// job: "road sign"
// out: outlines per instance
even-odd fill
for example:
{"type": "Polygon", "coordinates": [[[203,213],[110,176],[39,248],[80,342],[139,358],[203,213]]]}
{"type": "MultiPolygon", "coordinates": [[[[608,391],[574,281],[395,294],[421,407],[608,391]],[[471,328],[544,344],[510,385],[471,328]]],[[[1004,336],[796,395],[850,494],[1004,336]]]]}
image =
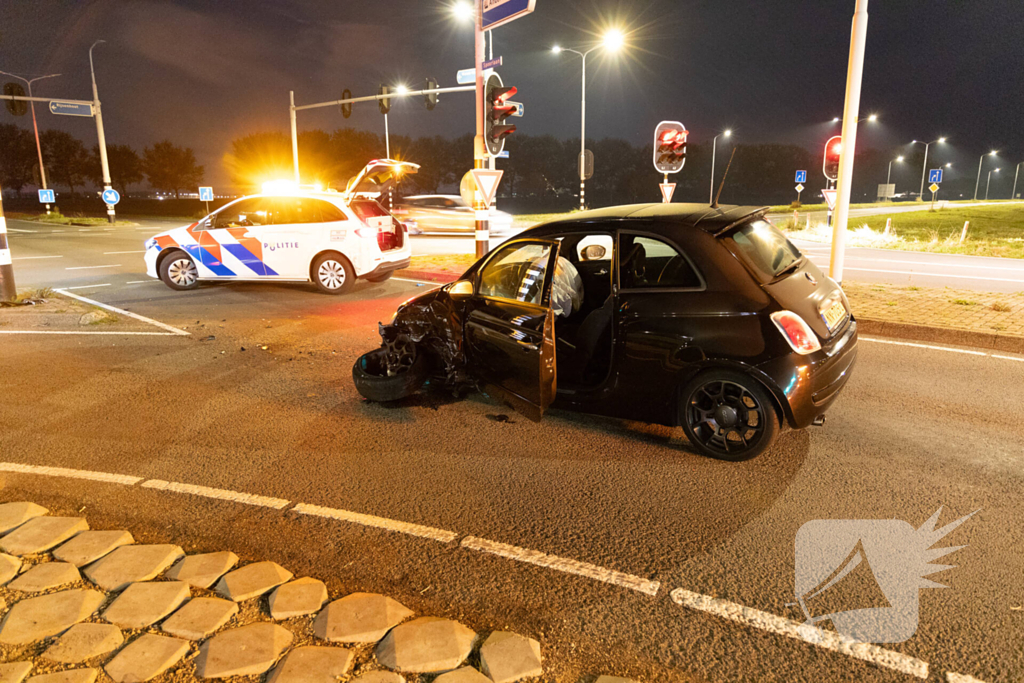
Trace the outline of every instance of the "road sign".
{"type": "Polygon", "coordinates": [[[116,190],[112,189],[107,190],[103,191],[102,196],[103,201],[107,204],[112,206],[117,204],[120,200],[120,195],[116,190]]]}
{"type": "Polygon", "coordinates": [[[933,182],[929,187],[930,190],[933,194],[939,191],[940,187],[938,184],[933,182]]]}
{"type": "Polygon", "coordinates": [[[660,186],[662,192],[663,198],[663,203],[671,203],[674,192],[676,187],[676,183],[661,183],[660,186]]]}
{"type": "Polygon", "coordinates": [[[200,201],[208,202],[214,200],[213,187],[199,187],[199,197],[200,201]]]}
{"type": "Polygon", "coordinates": [[[492,171],[485,169],[475,169],[471,172],[476,184],[477,192],[483,197],[483,202],[486,206],[490,206],[493,202],[496,195],[498,186],[503,175],[504,171],[498,170],[492,171]]]}
{"type": "Polygon", "coordinates": [[[880,199],[892,199],[895,195],[895,184],[878,184],[878,190],[877,197],[880,199]]]}
{"type": "Polygon", "coordinates": [[[802,191],[806,188],[801,184],[797,184],[795,189],[798,193],[802,193],[802,191]]]}
{"type": "Polygon", "coordinates": [[[807,170],[799,170],[801,171],[796,171],[796,175],[795,180],[796,183],[803,183],[807,182],[807,170]]]}
{"type": "Polygon", "coordinates": [[[581,153],[578,160],[578,166],[579,174],[582,180],[588,180],[594,176],[594,155],[592,151],[588,149],[581,153]]]}
{"type": "Polygon", "coordinates": [[[508,150],[504,150],[496,156],[496,158],[507,159],[511,158],[510,157],[508,150]]]}
{"type": "Polygon", "coordinates": [[[941,183],[943,175],[943,169],[930,169],[928,178],[930,183],[941,183]]]}
{"type": "Polygon", "coordinates": [[[93,107],[91,103],[77,103],[54,100],[49,102],[49,109],[52,114],[90,117],[94,117],[93,107]]]}
{"type": "Polygon", "coordinates": [[[460,85],[466,85],[475,83],[476,75],[476,69],[464,69],[457,72],[457,83],[460,85]]]}
{"type": "Polygon", "coordinates": [[[482,67],[484,70],[493,69],[496,67],[503,65],[503,59],[500,55],[499,57],[482,63],[482,67]]]}
{"type": "Polygon", "coordinates": [[[535,11],[536,0],[481,0],[483,12],[482,29],[491,30],[535,11]]]}
{"type": "Polygon", "coordinates": [[[513,117],[523,117],[525,114],[525,107],[523,103],[509,101],[505,103],[510,106],[515,106],[516,110],[510,115],[513,117]]]}
{"type": "Polygon", "coordinates": [[[822,194],[830,211],[834,210],[836,201],[837,193],[837,189],[822,189],[822,194]]]}
{"type": "Polygon", "coordinates": [[[38,189],[39,202],[44,204],[55,203],[55,194],[54,190],[50,189],[38,189]]]}

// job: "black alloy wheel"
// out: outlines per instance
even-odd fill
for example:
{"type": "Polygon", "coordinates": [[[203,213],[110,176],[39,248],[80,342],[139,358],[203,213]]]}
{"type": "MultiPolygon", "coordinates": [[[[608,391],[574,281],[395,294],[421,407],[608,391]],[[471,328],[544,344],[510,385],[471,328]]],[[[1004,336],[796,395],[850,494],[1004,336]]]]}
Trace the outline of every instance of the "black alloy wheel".
{"type": "Polygon", "coordinates": [[[684,389],[681,420],[689,441],[704,455],[723,460],[736,461],[750,459],[767,449],[775,439],[779,430],[779,421],[773,402],[757,381],[738,373],[723,371],[715,371],[698,376],[684,389]]]}

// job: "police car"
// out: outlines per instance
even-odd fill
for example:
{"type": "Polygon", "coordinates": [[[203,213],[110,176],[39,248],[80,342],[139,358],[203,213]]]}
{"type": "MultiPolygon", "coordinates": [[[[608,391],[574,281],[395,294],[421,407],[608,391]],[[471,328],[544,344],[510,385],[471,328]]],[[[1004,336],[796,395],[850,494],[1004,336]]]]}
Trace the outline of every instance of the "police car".
{"type": "Polygon", "coordinates": [[[371,162],[344,193],[303,190],[285,183],[265,184],[263,194],[247,196],[227,205],[198,222],[154,236],[146,242],[145,260],[148,274],[176,290],[191,290],[204,281],[278,281],[313,282],[323,293],[340,294],[349,291],[358,278],[380,283],[391,277],[395,271],[409,266],[411,254],[407,228],[365,192],[353,193],[351,188],[370,181],[379,192],[388,185],[387,177],[416,171],[416,165],[386,160],[371,162]]]}

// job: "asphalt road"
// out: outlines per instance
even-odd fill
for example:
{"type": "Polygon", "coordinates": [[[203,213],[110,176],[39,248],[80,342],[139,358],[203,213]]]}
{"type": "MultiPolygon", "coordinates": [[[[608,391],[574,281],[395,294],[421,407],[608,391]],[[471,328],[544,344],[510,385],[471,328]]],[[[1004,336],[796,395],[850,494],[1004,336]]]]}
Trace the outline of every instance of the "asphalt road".
{"type": "Polygon", "coordinates": [[[376,324],[424,286],[412,282],[360,283],[350,297],[332,298],[301,285],[217,285],[182,294],[144,281],[138,253],[147,230],[118,231],[11,237],[20,286],[78,286],[76,293],[187,329],[188,337],[3,336],[0,363],[0,461],[117,473],[256,494],[426,526],[582,562],[658,584],[656,595],[425,538],[345,522],[188,495],[88,481],[6,472],[5,500],[29,498],[65,514],[84,509],[94,528],[130,527],[139,541],[180,543],[189,552],[232,549],[246,558],[276,560],[297,574],[324,578],[333,594],[363,589],[388,593],[421,613],[459,618],[480,631],[508,628],[542,639],[553,680],[580,683],[593,673],[610,672],[649,681],[915,681],[914,677],[749,625],[678,605],[669,596],[680,588],[797,621],[804,619],[794,602],[794,538],[802,524],[817,519],[901,519],[917,528],[943,505],[940,525],[981,510],[939,545],[967,546],[941,561],[958,566],[931,577],[950,587],[920,589],[920,628],[910,640],[884,648],[928,663],[932,682],[952,671],[987,682],[1024,678],[1024,586],[1022,539],[1024,467],[1024,359],[864,341],[854,377],[823,428],[783,434],[775,448],[752,462],[730,465],[693,454],[678,430],[554,411],[536,425],[481,395],[460,400],[431,394],[388,407],[366,403],[354,392],[349,369],[359,354],[377,345],[376,324]]]}

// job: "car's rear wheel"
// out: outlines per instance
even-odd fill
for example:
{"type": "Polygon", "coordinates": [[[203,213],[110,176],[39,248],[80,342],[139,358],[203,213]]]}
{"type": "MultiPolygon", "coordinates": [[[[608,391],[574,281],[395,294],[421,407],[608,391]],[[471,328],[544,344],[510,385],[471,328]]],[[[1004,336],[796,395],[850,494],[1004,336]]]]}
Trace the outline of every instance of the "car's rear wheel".
{"type": "Polygon", "coordinates": [[[314,262],[311,271],[313,281],[321,291],[330,294],[343,294],[350,290],[355,282],[355,274],[351,265],[345,257],[335,253],[321,254],[314,262]]]}
{"type": "Polygon", "coordinates": [[[366,278],[369,282],[376,283],[381,283],[391,279],[395,271],[388,271],[388,272],[375,276],[366,278]]]}
{"type": "Polygon", "coordinates": [[[160,263],[159,273],[161,280],[170,288],[181,291],[195,289],[198,285],[199,272],[195,263],[185,251],[175,251],[164,258],[160,263]]]}
{"type": "Polygon", "coordinates": [[[386,402],[395,401],[413,395],[422,388],[429,375],[429,365],[425,356],[420,352],[404,359],[399,365],[389,368],[386,356],[388,351],[384,347],[365,354],[357,360],[353,368],[353,380],[357,390],[364,398],[376,402],[386,402]]]}
{"type": "Polygon", "coordinates": [[[760,383],[742,373],[730,371],[709,371],[691,380],[683,390],[680,408],[680,421],[690,442],[703,455],[721,460],[740,461],[755,457],[770,447],[778,434],[780,425],[774,402],[760,383]]]}

